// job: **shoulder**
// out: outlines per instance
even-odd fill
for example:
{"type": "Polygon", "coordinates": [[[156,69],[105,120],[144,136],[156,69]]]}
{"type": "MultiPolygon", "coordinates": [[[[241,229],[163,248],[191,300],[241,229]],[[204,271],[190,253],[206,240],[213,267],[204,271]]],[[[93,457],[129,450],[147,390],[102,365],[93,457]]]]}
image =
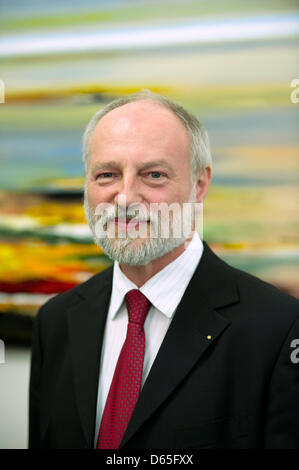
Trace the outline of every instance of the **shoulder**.
{"type": "Polygon", "coordinates": [[[239,304],[249,320],[250,318],[256,321],[262,321],[273,322],[273,324],[291,324],[299,318],[299,300],[266,281],[250,273],[235,267],[223,260],[205,243],[205,248],[207,251],[206,258],[208,260],[215,278],[219,279],[218,283],[229,284],[234,284],[238,296],[239,304]]]}
{"type": "Polygon", "coordinates": [[[298,324],[299,318],[299,300],[292,296],[282,291],[269,283],[262,280],[257,277],[238,269],[231,267],[232,272],[236,280],[240,298],[240,305],[246,314],[245,323],[249,328],[260,329],[260,333],[269,335],[273,341],[277,338],[285,338],[293,327],[298,324]]]}
{"type": "Polygon", "coordinates": [[[82,300],[82,298],[92,298],[98,294],[101,290],[107,286],[108,283],[112,284],[113,266],[111,266],[106,269],[92,276],[86,281],[63,293],[56,295],[47,301],[39,310],[37,314],[39,321],[47,321],[47,317],[51,317],[51,321],[54,322],[56,318],[61,319],[65,314],[69,308],[82,300]]]}
{"type": "Polygon", "coordinates": [[[298,310],[299,306],[299,300],[266,281],[256,276],[238,268],[228,265],[231,272],[239,287],[240,295],[248,300],[252,299],[252,302],[270,302],[280,307],[287,306],[298,310]]]}

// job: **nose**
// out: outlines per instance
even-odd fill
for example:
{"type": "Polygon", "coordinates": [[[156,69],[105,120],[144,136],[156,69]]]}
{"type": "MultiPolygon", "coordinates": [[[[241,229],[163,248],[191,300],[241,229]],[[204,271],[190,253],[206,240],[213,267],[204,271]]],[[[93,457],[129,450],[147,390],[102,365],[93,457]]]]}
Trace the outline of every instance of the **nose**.
{"type": "Polygon", "coordinates": [[[141,203],[143,199],[140,193],[140,189],[137,177],[133,172],[128,172],[123,174],[117,193],[114,199],[114,203],[119,205],[128,207],[132,204],[137,203],[141,203]]]}

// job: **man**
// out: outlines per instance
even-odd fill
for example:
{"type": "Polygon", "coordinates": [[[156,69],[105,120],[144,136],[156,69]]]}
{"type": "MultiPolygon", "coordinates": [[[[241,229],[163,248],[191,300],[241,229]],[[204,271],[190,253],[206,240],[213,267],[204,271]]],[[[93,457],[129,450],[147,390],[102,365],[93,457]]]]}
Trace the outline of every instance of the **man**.
{"type": "Polygon", "coordinates": [[[299,312],[297,300],[253,276],[230,266],[216,256],[205,241],[201,241],[195,229],[200,208],[207,194],[211,177],[211,159],[207,134],[197,119],[180,106],[146,90],[110,103],[93,117],[86,130],[83,143],[86,179],[84,204],[87,218],[95,240],[114,261],[113,265],[75,288],[48,301],[40,310],[35,322],[31,367],[29,448],[146,448],[299,448],[299,366],[294,345],[299,337],[299,312]],[[174,211],[157,210],[157,204],[169,208],[176,204],[174,211]],[[181,232],[175,233],[176,228],[182,221],[181,232]],[[196,210],[189,212],[182,209],[190,206],[196,210]]]}

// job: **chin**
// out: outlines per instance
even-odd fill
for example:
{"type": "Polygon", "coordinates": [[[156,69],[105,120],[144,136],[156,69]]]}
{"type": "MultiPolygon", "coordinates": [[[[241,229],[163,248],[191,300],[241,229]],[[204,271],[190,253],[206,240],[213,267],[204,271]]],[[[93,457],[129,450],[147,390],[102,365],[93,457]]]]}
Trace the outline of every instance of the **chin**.
{"type": "Polygon", "coordinates": [[[150,239],[132,239],[128,238],[124,239],[112,239],[107,238],[98,240],[98,243],[106,254],[112,259],[119,262],[121,264],[125,264],[133,266],[143,266],[151,262],[164,256],[172,251],[183,243],[184,243],[185,239],[178,238],[164,239],[160,238],[150,239]]]}

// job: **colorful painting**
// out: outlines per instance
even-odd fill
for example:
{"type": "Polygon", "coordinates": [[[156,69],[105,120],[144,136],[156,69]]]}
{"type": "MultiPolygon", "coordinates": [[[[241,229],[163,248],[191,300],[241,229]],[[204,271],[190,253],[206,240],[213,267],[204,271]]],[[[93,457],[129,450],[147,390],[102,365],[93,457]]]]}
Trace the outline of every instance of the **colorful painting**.
{"type": "Polygon", "coordinates": [[[143,0],[67,2],[63,0],[47,2],[13,0],[1,6],[1,30],[0,45],[2,96],[0,107],[0,338],[6,341],[30,342],[33,318],[42,304],[52,296],[69,289],[110,265],[111,261],[93,242],[83,211],[83,165],[81,157],[81,139],[85,126],[93,114],[111,99],[145,88],[167,95],[196,114],[209,132],[213,157],[212,185],[204,206],[203,235],[214,251],[233,265],[252,273],[299,298],[298,197],[299,108],[294,81],[298,76],[299,9],[297,0],[222,1],[218,0],[150,1],[143,0]]]}

